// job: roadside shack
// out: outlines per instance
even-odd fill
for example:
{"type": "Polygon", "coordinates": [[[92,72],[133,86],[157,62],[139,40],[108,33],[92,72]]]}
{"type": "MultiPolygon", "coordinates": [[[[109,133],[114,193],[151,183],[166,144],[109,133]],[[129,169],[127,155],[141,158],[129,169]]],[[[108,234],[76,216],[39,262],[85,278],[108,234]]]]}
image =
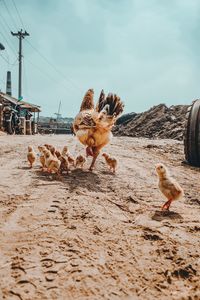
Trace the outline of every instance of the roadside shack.
{"type": "Polygon", "coordinates": [[[0,130],[4,131],[10,134],[25,134],[29,135],[38,133],[38,128],[39,114],[41,111],[41,107],[37,105],[23,101],[19,101],[15,98],[8,95],[0,91],[0,130]]]}

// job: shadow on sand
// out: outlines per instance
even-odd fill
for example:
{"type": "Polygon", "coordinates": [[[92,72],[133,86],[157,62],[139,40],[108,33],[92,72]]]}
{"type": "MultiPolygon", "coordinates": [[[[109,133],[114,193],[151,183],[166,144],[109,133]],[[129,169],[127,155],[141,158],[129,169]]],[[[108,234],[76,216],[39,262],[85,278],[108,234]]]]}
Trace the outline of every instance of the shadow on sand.
{"type": "Polygon", "coordinates": [[[177,219],[181,220],[179,219],[183,219],[183,217],[178,213],[171,211],[155,211],[154,215],[152,216],[152,220],[161,221],[167,219],[175,220],[177,219]]]}
{"type": "Polygon", "coordinates": [[[60,176],[56,174],[50,174],[46,172],[41,172],[41,170],[35,170],[35,175],[34,179],[39,179],[43,181],[50,182],[55,181],[55,183],[62,182],[70,192],[77,190],[81,187],[86,189],[90,191],[98,192],[101,188],[100,189],[101,180],[99,176],[96,173],[79,169],[76,169],[71,171],[68,175],[66,174],[62,174],[64,175],[60,176]]]}
{"type": "Polygon", "coordinates": [[[100,191],[100,187],[101,181],[100,177],[95,172],[87,171],[79,169],[74,169],[76,170],[72,170],[69,175],[67,175],[62,178],[62,181],[67,184],[70,192],[72,192],[77,189],[81,187],[87,189],[87,190],[96,192],[100,191]]]}
{"type": "Polygon", "coordinates": [[[30,166],[22,166],[24,167],[19,166],[18,169],[23,170],[31,170],[30,166]]]}

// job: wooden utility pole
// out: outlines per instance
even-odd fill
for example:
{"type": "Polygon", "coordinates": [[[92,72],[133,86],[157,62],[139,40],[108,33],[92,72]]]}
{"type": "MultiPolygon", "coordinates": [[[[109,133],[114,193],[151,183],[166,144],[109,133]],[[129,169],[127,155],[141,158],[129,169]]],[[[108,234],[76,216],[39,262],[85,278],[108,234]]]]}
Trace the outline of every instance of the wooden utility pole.
{"type": "Polygon", "coordinates": [[[19,62],[19,69],[18,86],[18,100],[22,100],[22,56],[23,58],[22,51],[22,38],[23,40],[25,36],[30,36],[28,35],[30,34],[25,31],[24,33],[22,29],[21,30],[16,33],[15,33],[11,31],[11,33],[13,36],[17,36],[17,37],[19,40],[19,54],[18,58],[19,62]]]}

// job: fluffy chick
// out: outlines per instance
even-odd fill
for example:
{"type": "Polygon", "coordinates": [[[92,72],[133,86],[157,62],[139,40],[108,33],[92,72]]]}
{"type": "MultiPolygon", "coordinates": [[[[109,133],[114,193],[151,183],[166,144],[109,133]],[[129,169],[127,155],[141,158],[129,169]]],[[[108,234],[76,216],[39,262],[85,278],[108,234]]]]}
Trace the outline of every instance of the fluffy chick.
{"type": "Polygon", "coordinates": [[[109,156],[108,154],[104,153],[102,155],[105,159],[106,162],[112,172],[115,173],[116,171],[117,164],[117,160],[114,158],[109,156]]]}
{"type": "Polygon", "coordinates": [[[56,155],[57,157],[60,161],[61,162],[60,167],[60,171],[59,171],[61,175],[63,172],[67,172],[68,175],[69,171],[69,165],[67,157],[62,156],[60,152],[58,151],[56,151],[56,155]]]}
{"type": "Polygon", "coordinates": [[[64,156],[66,156],[67,155],[69,151],[67,146],[64,146],[62,152],[60,153],[64,156]]]}
{"type": "Polygon", "coordinates": [[[54,157],[58,157],[56,155],[56,150],[54,146],[50,145],[49,146],[49,150],[54,157]]]}
{"type": "Polygon", "coordinates": [[[56,149],[55,154],[58,159],[61,155],[61,152],[58,150],[57,151],[56,149]]]}
{"type": "Polygon", "coordinates": [[[50,147],[53,145],[48,144],[44,144],[44,148],[45,146],[47,150],[50,150],[50,147]]]}
{"type": "Polygon", "coordinates": [[[32,146],[28,146],[28,151],[27,156],[28,162],[30,163],[30,167],[31,169],[36,160],[36,155],[34,151],[32,146]]]}
{"type": "Polygon", "coordinates": [[[75,167],[78,168],[76,167],[80,167],[82,169],[86,161],[85,157],[82,155],[80,155],[76,157],[75,167]]]}
{"type": "Polygon", "coordinates": [[[164,164],[160,163],[156,165],[156,171],[159,178],[158,186],[163,195],[168,199],[164,205],[162,206],[162,210],[169,210],[172,201],[176,200],[184,196],[184,192],[183,190],[177,182],[176,180],[171,177],[167,168],[164,164]]]}
{"type": "Polygon", "coordinates": [[[49,150],[45,149],[43,152],[45,157],[45,166],[47,167],[47,171],[50,173],[54,173],[53,172],[58,174],[59,173],[59,169],[61,164],[60,160],[59,160],[55,157],[53,156],[49,150]]]}
{"type": "Polygon", "coordinates": [[[62,155],[63,157],[67,157],[69,164],[73,166],[74,168],[75,164],[75,159],[74,158],[69,151],[68,147],[66,146],[65,145],[62,151],[62,155]]]}
{"type": "Polygon", "coordinates": [[[38,146],[38,149],[40,153],[40,162],[43,170],[45,167],[45,157],[43,151],[45,148],[44,146],[38,146]]]}

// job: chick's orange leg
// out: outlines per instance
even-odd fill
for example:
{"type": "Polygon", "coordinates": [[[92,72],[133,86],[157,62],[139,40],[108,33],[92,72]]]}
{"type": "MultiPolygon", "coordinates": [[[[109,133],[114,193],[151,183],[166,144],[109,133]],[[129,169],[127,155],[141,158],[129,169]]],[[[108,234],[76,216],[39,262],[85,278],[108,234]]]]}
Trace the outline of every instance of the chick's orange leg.
{"type": "Polygon", "coordinates": [[[162,207],[162,210],[169,210],[172,200],[173,199],[169,199],[162,207]]]}

